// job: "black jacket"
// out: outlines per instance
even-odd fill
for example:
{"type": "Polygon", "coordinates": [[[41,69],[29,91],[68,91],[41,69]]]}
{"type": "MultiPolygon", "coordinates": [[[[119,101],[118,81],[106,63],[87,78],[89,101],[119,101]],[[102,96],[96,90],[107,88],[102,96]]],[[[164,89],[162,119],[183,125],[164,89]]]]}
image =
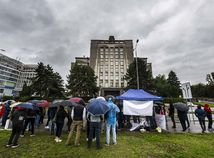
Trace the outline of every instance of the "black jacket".
{"type": "Polygon", "coordinates": [[[25,119],[26,119],[26,115],[27,115],[25,110],[16,110],[12,113],[11,117],[12,125],[14,126],[18,126],[22,127],[25,119]]]}
{"type": "Polygon", "coordinates": [[[63,109],[65,108],[61,108],[57,111],[56,116],[56,123],[64,123],[64,120],[66,116],[67,118],[67,114],[65,110],[63,109]]]}

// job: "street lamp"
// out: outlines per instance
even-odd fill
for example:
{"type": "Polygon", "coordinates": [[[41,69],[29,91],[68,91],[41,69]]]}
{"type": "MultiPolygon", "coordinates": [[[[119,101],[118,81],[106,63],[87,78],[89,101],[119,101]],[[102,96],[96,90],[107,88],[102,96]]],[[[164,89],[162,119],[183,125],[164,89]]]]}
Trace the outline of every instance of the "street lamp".
{"type": "Polygon", "coordinates": [[[139,78],[138,67],[137,54],[137,45],[139,41],[139,39],[137,39],[136,42],[134,50],[135,50],[135,56],[136,66],[136,70],[137,84],[137,89],[139,89],[139,78]]]}

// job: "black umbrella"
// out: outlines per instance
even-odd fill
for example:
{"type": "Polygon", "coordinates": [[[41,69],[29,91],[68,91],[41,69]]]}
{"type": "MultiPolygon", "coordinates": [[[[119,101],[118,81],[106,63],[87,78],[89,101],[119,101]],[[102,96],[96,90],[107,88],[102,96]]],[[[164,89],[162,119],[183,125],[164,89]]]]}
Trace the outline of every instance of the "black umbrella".
{"type": "Polygon", "coordinates": [[[78,106],[78,103],[76,103],[70,100],[62,100],[60,101],[56,101],[51,104],[51,107],[66,106],[78,106]]]}
{"type": "Polygon", "coordinates": [[[108,95],[106,96],[105,97],[106,101],[110,100],[108,99],[111,98],[113,102],[114,102],[116,98],[112,95],[108,95]]]}
{"type": "Polygon", "coordinates": [[[189,109],[189,108],[186,104],[181,102],[176,102],[178,103],[174,103],[173,106],[178,110],[183,112],[187,112],[189,109]]]}

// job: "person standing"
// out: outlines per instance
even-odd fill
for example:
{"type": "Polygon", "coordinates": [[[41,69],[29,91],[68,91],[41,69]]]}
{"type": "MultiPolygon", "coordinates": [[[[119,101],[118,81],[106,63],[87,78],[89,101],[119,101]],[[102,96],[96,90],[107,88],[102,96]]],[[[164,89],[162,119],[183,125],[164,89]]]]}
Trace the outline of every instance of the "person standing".
{"type": "Polygon", "coordinates": [[[93,132],[95,131],[96,143],[96,147],[97,149],[101,149],[102,148],[100,144],[100,140],[101,126],[102,121],[104,118],[104,116],[102,115],[94,115],[90,113],[87,114],[87,119],[89,119],[90,123],[90,128],[89,137],[88,144],[88,148],[91,148],[91,144],[93,136],[93,132]]]}
{"type": "Polygon", "coordinates": [[[10,106],[12,103],[12,101],[10,100],[6,102],[4,108],[4,113],[2,117],[2,125],[0,126],[4,127],[5,125],[11,110],[10,107],[10,106]]]}
{"type": "Polygon", "coordinates": [[[29,136],[35,136],[34,133],[34,128],[35,124],[34,126],[35,122],[36,114],[36,110],[30,109],[28,109],[27,112],[26,120],[24,124],[24,129],[23,127],[22,134],[19,136],[24,137],[24,134],[27,127],[30,122],[30,127],[31,135],[29,136]]]}
{"type": "Polygon", "coordinates": [[[213,124],[212,116],[212,112],[210,106],[207,104],[204,105],[204,110],[205,110],[208,121],[208,130],[211,131],[212,131],[212,122],[213,124]]]}
{"type": "Polygon", "coordinates": [[[186,131],[187,128],[186,123],[186,112],[182,111],[181,111],[177,109],[178,118],[179,118],[183,131],[186,131]]]}
{"type": "Polygon", "coordinates": [[[83,121],[85,120],[86,116],[86,108],[85,110],[84,106],[80,105],[78,106],[76,106],[72,108],[71,114],[71,118],[73,121],[71,127],[71,129],[68,136],[66,143],[66,145],[70,145],[71,141],[71,138],[74,131],[76,128],[76,135],[75,142],[75,146],[79,146],[80,144],[80,140],[81,130],[83,126],[83,121]]]}
{"type": "Polygon", "coordinates": [[[111,98],[109,98],[108,103],[108,105],[110,109],[107,113],[106,116],[106,145],[109,146],[110,142],[110,130],[112,129],[113,140],[113,144],[115,145],[117,144],[116,137],[116,126],[117,120],[116,115],[117,117],[117,112],[119,112],[119,107],[118,109],[117,105],[114,104],[111,98]]]}
{"type": "Polygon", "coordinates": [[[66,116],[67,118],[67,114],[63,106],[59,106],[59,108],[57,112],[55,118],[56,116],[56,136],[55,141],[58,142],[62,142],[62,140],[60,138],[64,124],[64,120],[66,116]]]}
{"type": "Polygon", "coordinates": [[[202,109],[201,108],[200,104],[199,106],[198,104],[196,111],[195,109],[195,113],[196,117],[198,117],[199,122],[202,129],[202,133],[204,133],[206,130],[205,122],[206,112],[202,109]]]}
{"type": "Polygon", "coordinates": [[[7,147],[15,148],[18,147],[18,140],[20,135],[23,128],[23,124],[26,116],[26,112],[24,108],[16,107],[15,111],[12,114],[11,112],[11,116],[10,118],[12,122],[12,132],[9,140],[6,146],[7,147]]]}
{"type": "Polygon", "coordinates": [[[171,102],[168,110],[169,110],[169,115],[173,124],[172,128],[176,128],[176,125],[174,117],[174,111],[175,109],[172,103],[171,102]]]}

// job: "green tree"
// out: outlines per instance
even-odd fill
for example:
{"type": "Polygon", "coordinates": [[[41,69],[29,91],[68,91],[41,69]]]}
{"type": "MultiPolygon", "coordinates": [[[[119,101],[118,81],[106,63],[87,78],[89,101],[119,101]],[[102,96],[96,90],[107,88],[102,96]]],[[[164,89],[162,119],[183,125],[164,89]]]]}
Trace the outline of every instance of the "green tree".
{"type": "Polygon", "coordinates": [[[99,89],[98,88],[96,85],[96,77],[92,68],[88,66],[75,64],[70,70],[70,74],[67,76],[67,80],[68,84],[67,83],[66,87],[68,90],[68,94],[70,94],[74,96],[85,97],[90,97],[94,95],[98,92],[99,89]]]}
{"type": "Polygon", "coordinates": [[[160,75],[160,74],[154,78],[154,84],[155,94],[159,96],[166,97],[170,96],[168,89],[170,88],[170,86],[165,76],[166,75],[160,75]]]}
{"type": "Polygon", "coordinates": [[[168,90],[169,91],[169,95],[171,95],[168,97],[177,97],[181,94],[180,83],[180,82],[175,72],[174,71],[170,71],[168,75],[168,77],[167,81],[170,86],[168,90]]]}
{"type": "MultiPolygon", "coordinates": [[[[139,86],[140,89],[143,89],[148,91],[152,89],[153,88],[152,83],[152,74],[150,70],[148,69],[147,64],[145,61],[140,58],[138,58],[137,61],[138,66],[139,86]]],[[[137,76],[136,65],[136,61],[133,61],[129,66],[129,67],[126,74],[124,78],[127,82],[128,84],[127,88],[133,88],[137,89],[137,76]]]]}
{"type": "Polygon", "coordinates": [[[51,98],[59,97],[63,97],[64,95],[63,81],[61,77],[58,73],[54,72],[52,67],[49,65],[45,66],[41,61],[39,64],[38,62],[38,66],[36,70],[36,77],[33,78],[31,87],[33,92],[37,95],[46,99],[51,98]]]}
{"type": "Polygon", "coordinates": [[[26,82],[25,81],[22,89],[22,90],[19,95],[21,97],[27,96],[31,96],[32,94],[31,86],[27,86],[26,82]]]}

